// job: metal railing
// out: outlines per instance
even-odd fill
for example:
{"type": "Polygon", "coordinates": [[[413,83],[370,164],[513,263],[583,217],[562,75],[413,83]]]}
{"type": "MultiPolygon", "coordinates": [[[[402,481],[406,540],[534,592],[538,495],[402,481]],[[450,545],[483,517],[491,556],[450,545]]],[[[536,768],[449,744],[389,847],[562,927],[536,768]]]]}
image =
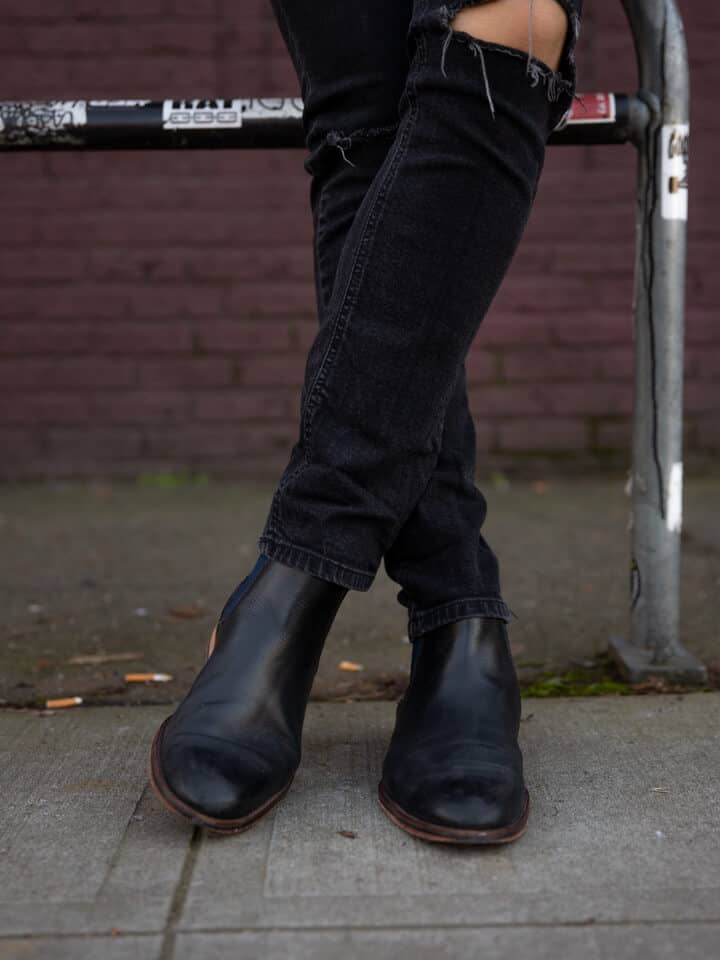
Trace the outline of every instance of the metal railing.
{"type": "MultiPolygon", "coordinates": [[[[682,21],[675,0],[622,0],[634,40],[641,84],[637,94],[590,94],[577,101],[566,125],[551,137],[551,144],[633,144],[638,150],[638,210],[634,310],[635,374],[633,416],[632,468],[627,490],[631,497],[630,602],[629,638],[610,637],[610,651],[626,675],[635,681],[656,675],[700,684],[706,680],[706,667],[683,646],[679,634],[679,589],[683,483],[682,460],[683,374],[688,176],[689,106],[688,58],[682,21]]],[[[302,100],[295,98],[213,100],[0,102],[0,150],[68,150],[284,148],[303,148],[302,100]]]]}

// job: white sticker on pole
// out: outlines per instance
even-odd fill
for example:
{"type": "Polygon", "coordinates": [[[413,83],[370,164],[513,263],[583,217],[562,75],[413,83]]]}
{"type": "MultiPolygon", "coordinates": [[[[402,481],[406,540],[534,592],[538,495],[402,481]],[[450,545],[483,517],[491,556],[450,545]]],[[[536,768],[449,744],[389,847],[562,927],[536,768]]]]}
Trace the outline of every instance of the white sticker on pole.
{"type": "Polygon", "coordinates": [[[682,462],[676,462],[672,464],[669,479],[666,509],[666,521],[667,529],[671,532],[680,532],[682,525],[682,508],[683,466],[682,462]]]}
{"type": "Polygon", "coordinates": [[[242,98],[244,99],[190,100],[163,101],[162,117],[164,129],[221,129],[242,127],[244,120],[289,120],[300,119],[303,114],[303,104],[300,98],[242,98]]]}
{"type": "Polygon", "coordinates": [[[164,129],[217,129],[238,127],[242,126],[242,118],[244,101],[240,99],[232,100],[164,100],[162,117],[164,129]]]}
{"type": "Polygon", "coordinates": [[[688,169],[689,147],[689,124],[667,124],[662,127],[661,155],[661,165],[662,217],[669,220],[688,220],[688,169]]]}

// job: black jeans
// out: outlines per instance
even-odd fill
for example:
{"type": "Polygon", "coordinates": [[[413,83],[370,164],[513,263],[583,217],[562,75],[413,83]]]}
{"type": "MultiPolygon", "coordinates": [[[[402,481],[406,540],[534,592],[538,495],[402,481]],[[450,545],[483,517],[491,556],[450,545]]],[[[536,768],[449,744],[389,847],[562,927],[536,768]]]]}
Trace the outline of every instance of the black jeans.
{"type": "Polygon", "coordinates": [[[476,436],[466,390],[465,358],[515,253],[534,201],[549,134],[566,120],[575,92],[575,50],[583,0],[558,0],[567,12],[570,27],[558,72],[522,50],[477,39],[448,25],[468,0],[402,0],[270,0],[301,83],[313,228],[319,328],[306,362],[299,436],[276,491],[258,544],[261,553],[352,589],[368,590],[383,558],[388,575],[402,587],[397,598],[408,610],[410,639],[443,624],[478,614],[510,620],[511,612],[501,596],[498,560],[481,533],[488,503],[475,484],[476,436]]]}

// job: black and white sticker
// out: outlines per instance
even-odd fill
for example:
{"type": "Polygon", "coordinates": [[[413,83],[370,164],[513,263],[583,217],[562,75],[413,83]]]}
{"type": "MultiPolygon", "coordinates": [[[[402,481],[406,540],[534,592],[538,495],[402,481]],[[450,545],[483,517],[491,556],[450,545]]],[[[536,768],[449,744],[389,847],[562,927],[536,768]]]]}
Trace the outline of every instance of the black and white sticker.
{"type": "Polygon", "coordinates": [[[269,99],[246,98],[242,99],[194,100],[164,100],[162,116],[164,129],[172,130],[183,129],[221,129],[241,127],[244,120],[275,119],[298,119],[302,117],[302,101],[297,98],[273,98],[269,99]]]}
{"type": "Polygon", "coordinates": [[[150,100],[92,100],[88,102],[88,107],[97,108],[106,108],[144,107],[153,102],[150,100]]]}
{"type": "Polygon", "coordinates": [[[45,137],[50,138],[67,133],[68,128],[83,127],[87,121],[86,101],[13,102],[4,103],[0,109],[0,132],[9,129],[23,136],[35,138],[45,137]]]}
{"type": "Polygon", "coordinates": [[[662,218],[669,220],[688,220],[688,186],[689,124],[667,124],[662,127],[661,150],[661,170],[662,218]]]}

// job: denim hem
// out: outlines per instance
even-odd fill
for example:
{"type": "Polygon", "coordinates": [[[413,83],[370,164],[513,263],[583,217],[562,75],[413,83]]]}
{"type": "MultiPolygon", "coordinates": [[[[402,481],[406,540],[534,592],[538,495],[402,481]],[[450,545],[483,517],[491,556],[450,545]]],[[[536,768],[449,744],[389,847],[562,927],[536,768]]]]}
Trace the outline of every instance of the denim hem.
{"type": "Polygon", "coordinates": [[[282,563],[301,569],[318,577],[350,589],[368,591],[374,579],[374,574],[357,570],[308,550],[270,536],[264,535],[259,538],[258,547],[263,554],[282,563]]]}
{"type": "Polygon", "coordinates": [[[412,641],[424,633],[449,623],[475,616],[482,616],[498,618],[509,622],[512,616],[510,609],[502,599],[489,597],[471,597],[454,601],[423,611],[414,611],[410,614],[408,624],[408,638],[412,641]]]}

